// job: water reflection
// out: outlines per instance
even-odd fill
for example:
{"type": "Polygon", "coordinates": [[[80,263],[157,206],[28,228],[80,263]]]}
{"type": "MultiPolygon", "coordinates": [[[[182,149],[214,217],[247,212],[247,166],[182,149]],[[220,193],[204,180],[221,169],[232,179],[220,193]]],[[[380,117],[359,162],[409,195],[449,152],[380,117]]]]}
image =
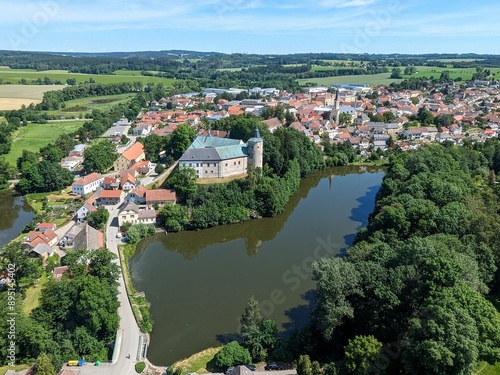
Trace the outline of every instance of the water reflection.
{"type": "Polygon", "coordinates": [[[25,200],[23,197],[17,196],[10,190],[0,191],[0,246],[2,246],[18,236],[26,224],[32,220],[34,216],[33,210],[25,200]]]}
{"type": "Polygon", "coordinates": [[[365,225],[368,215],[373,209],[375,195],[383,176],[381,169],[350,167],[329,169],[308,177],[301,182],[299,189],[291,198],[283,213],[273,218],[257,220],[199,231],[174,234],[159,234],[141,242],[130,262],[131,275],[136,290],[144,292],[150,302],[154,325],[147,357],[152,363],[165,365],[208,347],[231,341],[237,336],[239,319],[251,294],[259,301],[264,317],[274,319],[282,332],[290,331],[303,325],[308,320],[314,285],[311,279],[311,265],[317,257],[336,256],[349,244],[360,226],[365,225]]]}

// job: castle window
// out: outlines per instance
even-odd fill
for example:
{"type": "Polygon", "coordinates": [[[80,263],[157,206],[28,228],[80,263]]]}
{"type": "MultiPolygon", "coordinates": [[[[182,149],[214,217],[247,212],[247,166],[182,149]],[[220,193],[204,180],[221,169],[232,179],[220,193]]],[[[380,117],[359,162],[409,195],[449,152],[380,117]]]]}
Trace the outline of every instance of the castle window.
{"type": "Polygon", "coordinates": [[[238,161],[238,165],[242,164],[241,163],[241,161],[238,161]]]}

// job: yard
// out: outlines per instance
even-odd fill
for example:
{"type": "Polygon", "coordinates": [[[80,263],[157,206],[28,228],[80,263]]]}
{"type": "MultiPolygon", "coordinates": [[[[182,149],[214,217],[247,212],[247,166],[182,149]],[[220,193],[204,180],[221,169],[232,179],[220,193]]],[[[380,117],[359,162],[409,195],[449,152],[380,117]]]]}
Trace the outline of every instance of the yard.
{"type": "Polygon", "coordinates": [[[29,151],[38,152],[39,149],[54,141],[61,134],[72,133],[81,127],[85,121],[65,121],[63,122],[52,122],[44,124],[29,124],[26,126],[21,127],[13,133],[13,142],[11,150],[7,155],[5,155],[7,161],[12,165],[16,165],[17,158],[21,156],[24,149],[29,151]]]}

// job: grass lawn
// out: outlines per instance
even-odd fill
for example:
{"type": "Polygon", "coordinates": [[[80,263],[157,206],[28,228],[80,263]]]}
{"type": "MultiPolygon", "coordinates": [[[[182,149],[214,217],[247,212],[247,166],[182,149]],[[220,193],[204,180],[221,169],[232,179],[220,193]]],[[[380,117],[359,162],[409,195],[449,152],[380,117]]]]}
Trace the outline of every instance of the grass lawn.
{"type": "Polygon", "coordinates": [[[75,78],[77,83],[83,83],[91,78],[98,83],[134,82],[138,81],[143,84],[154,83],[162,83],[166,86],[171,86],[175,80],[167,78],[142,76],[140,72],[124,71],[119,71],[119,74],[109,75],[84,74],[80,73],[73,73],[63,70],[59,70],[37,71],[29,69],[13,69],[2,67],[0,70],[0,80],[4,83],[18,84],[22,78],[26,79],[29,82],[39,78],[43,80],[46,77],[66,83],[67,78],[75,78]]]}
{"type": "Polygon", "coordinates": [[[223,348],[221,347],[214,348],[210,348],[195,354],[190,357],[183,360],[177,362],[173,365],[174,369],[181,369],[181,373],[192,372],[196,372],[200,374],[210,372],[214,372],[214,370],[218,370],[214,366],[213,359],[216,354],[223,348]]]}
{"type": "Polygon", "coordinates": [[[26,290],[26,296],[24,300],[23,306],[23,310],[27,315],[34,309],[39,306],[39,298],[43,287],[47,282],[49,276],[44,272],[39,280],[35,285],[31,287],[26,290]]]}
{"type": "Polygon", "coordinates": [[[54,141],[59,135],[73,132],[80,128],[85,121],[70,121],[66,122],[62,122],[42,124],[29,124],[26,126],[21,127],[13,133],[13,142],[11,150],[5,157],[8,162],[13,165],[16,165],[17,158],[21,156],[24,149],[29,151],[38,152],[39,149],[54,141]]]}

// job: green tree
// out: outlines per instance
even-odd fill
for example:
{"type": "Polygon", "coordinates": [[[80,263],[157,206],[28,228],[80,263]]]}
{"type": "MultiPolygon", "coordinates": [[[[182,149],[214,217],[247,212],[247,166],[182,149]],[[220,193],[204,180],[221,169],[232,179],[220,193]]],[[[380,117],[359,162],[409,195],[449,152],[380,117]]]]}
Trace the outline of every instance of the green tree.
{"type": "Polygon", "coordinates": [[[179,167],[173,171],[166,182],[167,187],[174,189],[180,202],[185,202],[195,193],[197,189],[196,182],[197,178],[196,176],[196,172],[193,168],[185,167],[181,168],[179,167]]]}
{"type": "Polygon", "coordinates": [[[181,124],[173,133],[168,143],[167,154],[172,156],[175,160],[179,159],[191,144],[196,136],[196,131],[187,124],[181,124]]]}
{"type": "Polygon", "coordinates": [[[402,79],[401,70],[400,68],[393,68],[391,74],[390,78],[395,79],[402,79]]]}
{"type": "Polygon", "coordinates": [[[87,173],[94,172],[98,172],[102,173],[108,171],[112,167],[114,162],[117,158],[117,155],[115,151],[115,146],[109,142],[105,141],[101,141],[92,145],[86,149],[85,154],[85,158],[83,164],[83,168],[87,173]]]}
{"type": "Polygon", "coordinates": [[[252,328],[260,325],[262,321],[262,316],[261,316],[259,304],[256,298],[252,295],[249,299],[247,305],[243,314],[240,319],[240,334],[244,335],[247,332],[252,328]]]}
{"type": "Polygon", "coordinates": [[[50,358],[45,354],[41,354],[37,359],[34,368],[34,374],[37,375],[55,375],[56,371],[52,362],[50,358]]]}
{"type": "Polygon", "coordinates": [[[61,149],[53,144],[51,143],[46,146],[41,148],[40,150],[40,154],[44,160],[58,163],[60,162],[64,155],[61,149]]]}
{"type": "Polygon", "coordinates": [[[312,367],[309,355],[301,355],[298,360],[297,365],[297,374],[300,375],[313,375],[312,367]]]}
{"type": "Polygon", "coordinates": [[[90,212],[87,216],[87,221],[89,225],[96,229],[101,230],[103,230],[106,226],[107,222],[109,218],[109,211],[104,207],[99,207],[96,211],[92,212],[90,212]]]}
{"type": "Polygon", "coordinates": [[[352,115],[347,113],[340,113],[339,116],[339,125],[342,126],[348,126],[352,124],[352,115]]]}
{"type": "Polygon", "coordinates": [[[354,339],[350,340],[348,344],[345,348],[345,359],[346,357],[345,367],[349,373],[362,375],[373,374],[383,374],[385,369],[382,365],[384,361],[381,361],[382,345],[377,339],[372,336],[356,336],[354,339]]]}
{"type": "Polygon", "coordinates": [[[241,365],[251,363],[251,358],[250,354],[248,350],[240,346],[237,341],[232,341],[224,346],[214,357],[215,364],[220,368],[225,368],[236,365],[241,365]]]}
{"type": "Polygon", "coordinates": [[[182,230],[188,221],[187,217],[187,213],[185,207],[179,204],[168,203],[159,211],[159,220],[162,225],[170,232],[177,232],[182,230]]]}

